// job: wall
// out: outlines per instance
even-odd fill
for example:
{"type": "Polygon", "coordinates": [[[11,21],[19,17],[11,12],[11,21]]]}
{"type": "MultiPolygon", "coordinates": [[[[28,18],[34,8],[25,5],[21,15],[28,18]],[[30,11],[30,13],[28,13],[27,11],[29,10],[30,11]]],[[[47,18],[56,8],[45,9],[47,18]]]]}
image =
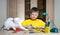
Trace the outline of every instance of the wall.
{"type": "Polygon", "coordinates": [[[0,0],[0,28],[2,26],[4,21],[7,17],[7,0],[0,0]]]}
{"type": "Polygon", "coordinates": [[[18,17],[22,20],[26,19],[25,18],[25,1],[23,0],[8,0],[8,17],[14,17],[12,18],[18,17]]]}
{"type": "MultiPolygon", "coordinates": [[[[46,22],[48,17],[49,18],[50,16],[51,22],[54,21],[54,16],[55,18],[54,13],[54,0],[46,0],[46,11],[48,14],[46,17],[46,22]]],[[[51,29],[54,25],[55,24],[50,23],[50,27],[51,29]]]]}
{"type": "Polygon", "coordinates": [[[8,8],[8,17],[14,17],[12,18],[16,17],[16,16],[17,4],[16,5],[17,1],[18,0],[7,0],[8,8]]]}
{"type": "Polygon", "coordinates": [[[17,17],[18,17],[22,20],[26,19],[25,18],[25,1],[23,0],[18,0],[17,3],[17,17]]]}
{"type": "Polygon", "coordinates": [[[49,15],[52,19],[53,21],[54,19],[54,0],[46,0],[46,12],[48,13],[48,17],[49,15]]]}
{"type": "Polygon", "coordinates": [[[31,0],[31,9],[33,7],[37,7],[37,0],[31,0]]]}
{"type": "Polygon", "coordinates": [[[54,3],[55,8],[54,6],[55,10],[54,8],[55,14],[55,23],[56,27],[60,29],[60,0],[56,0],[54,1],[55,5],[54,3]]]}

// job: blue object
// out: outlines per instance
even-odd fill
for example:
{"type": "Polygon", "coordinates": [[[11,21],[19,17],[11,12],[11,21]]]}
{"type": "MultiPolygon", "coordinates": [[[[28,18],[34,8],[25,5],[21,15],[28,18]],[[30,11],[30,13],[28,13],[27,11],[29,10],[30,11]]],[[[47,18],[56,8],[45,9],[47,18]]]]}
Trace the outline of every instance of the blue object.
{"type": "Polygon", "coordinates": [[[50,32],[57,33],[58,33],[58,28],[52,28],[50,31],[50,32]]]}
{"type": "Polygon", "coordinates": [[[30,34],[35,32],[29,32],[30,34]]]}
{"type": "Polygon", "coordinates": [[[50,26],[50,22],[49,21],[46,25],[48,28],[50,26]]]}
{"type": "Polygon", "coordinates": [[[42,13],[43,17],[44,16],[48,15],[44,10],[42,13]]]}

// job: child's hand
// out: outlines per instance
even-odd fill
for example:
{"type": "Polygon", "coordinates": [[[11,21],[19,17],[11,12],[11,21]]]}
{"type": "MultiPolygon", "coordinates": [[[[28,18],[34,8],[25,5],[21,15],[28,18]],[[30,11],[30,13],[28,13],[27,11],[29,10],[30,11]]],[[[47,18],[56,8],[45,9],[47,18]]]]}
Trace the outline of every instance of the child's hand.
{"type": "Polygon", "coordinates": [[[32,27],[30,26],[25,26],[26,29],[32,29],[32,27]]]}
{"type": "Polygon", "coordinates": [[[46,27],[40,26],[36,27],[39,28],[44,28],[46,27]]]}
{"type": "Polygon", "coordinates": [[[32,29],[32,27],[30,26],[26,27],[29,29],[32,29]]]}

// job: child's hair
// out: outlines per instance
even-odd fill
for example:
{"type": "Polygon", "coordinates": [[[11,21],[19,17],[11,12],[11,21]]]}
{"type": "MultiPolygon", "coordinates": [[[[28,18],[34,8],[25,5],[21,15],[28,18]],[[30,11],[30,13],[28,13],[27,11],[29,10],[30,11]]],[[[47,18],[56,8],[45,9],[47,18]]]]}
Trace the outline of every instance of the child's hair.
{"type": "Polygon", "coordinates": [[[30,9],[29,14],[33,12],[38,12],[39,14],[39,11],[37,7],[32,7],[34,8],[30,9]]]}

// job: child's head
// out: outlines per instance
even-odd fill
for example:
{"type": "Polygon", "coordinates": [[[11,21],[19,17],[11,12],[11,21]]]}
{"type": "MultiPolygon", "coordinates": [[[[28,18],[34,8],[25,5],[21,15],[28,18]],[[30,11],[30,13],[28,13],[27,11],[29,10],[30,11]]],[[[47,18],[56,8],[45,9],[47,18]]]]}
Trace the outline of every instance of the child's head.
{"type": "Polygon", "coordinates": [[[38,8],[34,7],[31,9],[30,10],[29,14],[30,12],[30,18],[34,20],[35,19],[38,17],[39,12],[38,8]]]}

